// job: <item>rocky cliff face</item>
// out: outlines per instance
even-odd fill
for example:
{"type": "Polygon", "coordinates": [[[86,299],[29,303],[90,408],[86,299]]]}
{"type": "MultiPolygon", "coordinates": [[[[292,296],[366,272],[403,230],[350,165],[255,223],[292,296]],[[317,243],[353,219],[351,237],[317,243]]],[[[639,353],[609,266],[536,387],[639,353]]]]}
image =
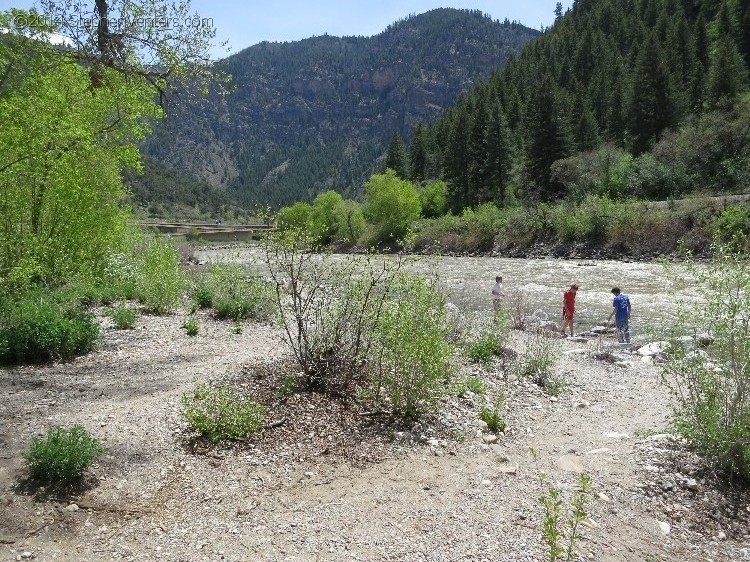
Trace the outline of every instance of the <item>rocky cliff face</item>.
{"type": "Polygon", "coordinates": [[[260,43],[225,60],[236,89],[223,100],[212,95],[199,106],[178,107],[146,145],[146,153],[171,167],[181,169],[229,191],[241,201],[280,204],[311,197],[323,190],[333,188],[351,196],[376,167],[394,131],[406,135],[419,122],[431,121],[444,107],[452,105],[460,94],[507,61],[526,42],[537,36],[538,32],[515,23],[494,21],[477,11],[440,9],[402,20],[372,38],[323,36],[290,43],[260,43]]]}

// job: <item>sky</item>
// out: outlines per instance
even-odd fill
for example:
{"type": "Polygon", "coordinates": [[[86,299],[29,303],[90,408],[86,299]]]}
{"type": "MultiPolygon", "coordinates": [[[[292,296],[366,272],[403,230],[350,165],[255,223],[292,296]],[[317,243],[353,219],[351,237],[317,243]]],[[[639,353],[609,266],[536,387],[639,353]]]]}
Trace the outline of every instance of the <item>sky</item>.
{"type": "MultiPolygon", "coordinates": [[[[556,0],[503,0],[443,1],[415,0],[411,1],[397,0],[279,0],[250,1],[231,0],[192,0],[191,5],[203,18],[211,18],[217,30],[217,41],[228,40],[229,53],[234,53],[265,40],[272,41],[293,41],[326,34],[337,36],[352,35],[371,36],[383,31],[388,25],[412,14],[419,14],[435,8],[446,7],[480,10],[495,19],[502,21],[506,18],[536,29],[553,24],[556,0]]],[[[0,0],[0,11],[11,7],[28,8],[36,4],[33,0],[0,0]]],[[[213,54],[216,59],[227,55],[226,49],[215,48],[213,54]]],[[[561,3],[565,9],[572,5],[572,0],[566,0],[561,3]]]]}

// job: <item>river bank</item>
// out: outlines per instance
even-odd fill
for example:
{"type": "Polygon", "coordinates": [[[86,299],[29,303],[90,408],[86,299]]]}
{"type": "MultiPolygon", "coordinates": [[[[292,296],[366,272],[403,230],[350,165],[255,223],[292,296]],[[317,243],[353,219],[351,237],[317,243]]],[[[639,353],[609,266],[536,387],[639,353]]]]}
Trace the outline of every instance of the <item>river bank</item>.
{"type": "MultiPolygon", "coordinates": [[[[0,503],[0,560],[267,560],[545,560],[541,535],[542,509],[537,500],[551,484],[561,489],[566,503],[582,470],[593,478],[592,500],[578,550],[582,561],[621,561],[748,560],[750,506],[744,498],[722,488],[699,460],[685,452],[680,442],[665,433],[669,409],[658,366],[617,348],[612,339],[553,340],[559,359],[554,371],[569,381],[565,392],[554,398],[532,383],[507,373],[499,361],[486,368],[466,365],[461,372],[482,378],[491,396],[502,388],[506,397],[506,432],[492,437],[476,418],[482,402],[478,395],[453,396],[444,401],[439,413],[403,430],[385,423],[380,432],[352,441],[350,427],[344,434],[281,426],[260,438],[207,450],[186,448],[187,427],[181,415],[180,396],[198,381],[227,381],[248,385],[248,375],[286,355],[278,328],[245,323],[242,334],[233,333],[232,326],[199,313],[201,334],[191,339],[181,327],[183,316],[141,317],[134,331],[115,331],[107,317],[101,317],[104,333],[100,350],[68,363],[1,369],[0,384],[5,399],[0,407],[0,503]],[[103,441],[109,452],[90,472],[89,487],[69,495],[31,494],[25,486],[21,454],[32,436],[43,434],[49,426],[79,423],[103,441]],[[372,455],[352,454],[346,443],[369,449],[372,455]],[[595,359],[609,350],[617,361],[595,359]]],[[[532,335],[516,332],[511,347],[520,353],[532,335]]],[[[323,413],[305,409],[311,419],[323,413]]]]}

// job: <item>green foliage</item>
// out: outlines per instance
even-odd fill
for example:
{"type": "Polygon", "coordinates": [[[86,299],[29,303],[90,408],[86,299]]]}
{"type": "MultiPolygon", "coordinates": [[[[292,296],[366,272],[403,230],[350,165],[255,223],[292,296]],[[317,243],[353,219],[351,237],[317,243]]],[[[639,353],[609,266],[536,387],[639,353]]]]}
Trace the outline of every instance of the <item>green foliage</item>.
{"type": "Polygon", "coordinates": [[[210,308],[213,306],[214,298],[214,294],[213,290],[206,281],[205,279],[199,279],[193,286],[191,294],[191,297],[197,308],[202,309],[210,308]]]}
{"type": "Polygon", "coordinates": [[[157,236],[149,240],[138,257],[138,268],[137,291],[138,297],[147,312],[155,314],[166,314],[174,311],[181,299],[186,285],[184,274],[180,268],[180,257],[168,241],[157,236]]]}
{"type": "Polygon", "coordinates": [[[138,316],[136,311],[132,308],[123,303],[111,311],[110,315],[117,329],[122,330],[133,329],[138,316]]]}
{"type": "Polygon", "coordinates": [[[352,200],[347,199],[337,203],[333,210],[333,218],[335,226],[335,237],[340,240],[346,243],[356,243],[365,231],[366,223],[363,212],[362,205],[352,200]]]}
{"type": "Polygon", "coordinates": [[[335,216],[335,208],[342,203],[343,199],[341,195],[335,191],[329,190],[318,195],[313,202],[310,218],[311,222],[311,233],[316,237],[320,238],[322,242],[327,242],[337,230],[338,225],[335,216]]]}
{"type": "Polygon", "coordinates": [[[750,286],[750,263],[745,252],[737,249],[736,245],[716,241],[713,248],[713,259],[705,266],[688,259],[683,270],[673,269],[671,274],[678,279],[689,278],[699,287],[704,298],[699,304],[681,303],[674,331],[678,335],[707,331],[713,341],[705,354],[676,346],[671,350],[664,368],[664,377],[673,394],[673,425],[703,456],[729,472],[750,480],[750,394],[746,391],[750,386],[750,303],[747,297],[750,286]]]}
{"type": "Polygon", "coordinates": [[[302,373],[302,382],[308,388],[340,394],[362,393],[378,403],[385,402],[392,411],[400,415],[415,416],[435,408],[438,399],[449,392],[446,383],[453,369],[451,362],[453,348],[447,341],[449,330],[443,295],[437,290],[436,281],[404,274],[401,259],[383,260],[370,255],[339,260],[326,255],[314,256],[305,250],[305,232],[289,233],[280,232],[269,236],[265,243],[266,260],[273,280],[277,283],[277,304],[288,344],[302,373]]]}
{"type": "Polygon", "coordinates": [[[714,217],[712,224],[717,237],[725,244],[730,244],[747,249],[750,238],[750,203],[745,203],[739,205],[726,207],[719,215],[714,217]]]}
{"type": "Polygon", "coordinates": [[[192,392],[183,394],[182,399],[184,410],[184,417],[192,429],[213,443],[217,443],[222,440],[229,440],[249,437],[261,429],[264,412],[262,405],[244,396],[238,390],[226,385],[220,385],[210,386],[206,384],[198,384],[192,392]]]}
{"type": "Polygon", "coordinates": [[[193,337],[198,335],[199,331],[199,323],[196,317],[192,316],[184,322],[182,327],[185,329],[187,335],[193,337]]]}
{"type": "MultiPolygon", "coordinates": [[[[576,560],[575,548],[580,536],[579,526],[587,517],[586,506],[590,503],[591,479],[586,473],[579,475],[578,487],[574,491],[570,506],[570,515],[565,515],[561,489],[550,485],[546,492],[537,500],[544,509],[542,523],[542,538],[547,547],[548,561],[553,562],[560,560],[576,560]],[[567,545],[566,540],[565,527],[567,530],[567,545]]],[[[544,476],[540,474],[540,480],[544,483],[544,476]]]]}
{"type": "Polygon", "coordinates": [[[402,238],[411,227],[413,222],[420,217],[421,207],[419,194],[416,188],[408,181],[399,179],[393,170],[388,169],[382,174],[374,174],[365,185],[366,201],[364,212],[367,219],[377,227],[377,241],[396,241],[402,238]]]}
{"type": "Polygon", "coordinates": [[[462,396],[467,392],[471,392],[478,395],[485,396],[487,389],[487,385],[482,379],[476,376],[467,376],[456,383],[456,392],[458,396],[462,396]]]}
{"type": "Polygon", "coordinates": [[[559,374],[554,373],[554,368],[558,360],[559,346],[547,337],[537,334],[525,343],[524,352],[520,355],[516,368],[517,376],[529,378],[536,384],[556,396],[565,388],[566,384],[559,374]]]}
{"type": "Polygon", "coordinates": [[[64,293],[57,294],[42,290],[35,290],[12,300],[8,295],[4,300],[0,314],[0,363],[5,364],[40,362],[56,359],[66,360],[86,353],[94,347],[100,332],[99,325],[92,314],[84,310],[78,303],[68,301],[64,293]]]}
{"type": "Polygon", "coordinates": [[[280,208],[277,219],[277,224],[280,229],[303,229],[308,230],[312,228],[312,208],[309,204],[302,202],[296,202],[292,206],[280,208]]]}
{"type": "Polygon", "coordinates": [[[502,392],[499,392],[492,405],[485,405],[479,413],[479,419],[485,422],[492,433],[504,432],[506,427],[506,423],[503,416],[503,412],[505,405],[505,398],[502,392]]]}
{"type": "Polygon", "coordinates": [[[44,439],[33,438],[28,450],[23,455],[27,466],[32,477],[42,482],[53,482],[69,483],[80,478],[91,464],[104,453],[104,449],[97,439],[92,438],[82,426],[75,425],[68,429],[61,427],[50,429],[44,439]]]}
{"type": "Polygon", "coordinates": [[[429,218],[439,217],[444,215],[448,209],[448,188],[445,182],[439,180],[427,184],[420,192],[421,211],[423,216],[429,218]]]}
{"type": "Polygon", "coordinates": [[[507,320],[506,314],[502,312],[498,312],[493,317],[492,322],[488,325],[481,326],[477,331],[478,335],[466,345],[464,352],[471,362],[477,363],[488,364],[494,357],[502,355],[508,340],[509,334],[509,326],[507,320]]]}
{"type": "Polygon", "coordinates": [[[413,417],[436,409],[439,399],[447,393],[446,383],[453,369],[451,362],[453,350],[447,340],[448,330],[444,296],[438,291],[434,281],[401,273],[391,286],[392,296],[383,308],[377,328],[377,337],[382,346],[377,355],[380,359],[376,376],[377,384],[385,393],[394,412],[413,417]]]}
{"type": "Polygon", "coordinates": [[[258,321],[267,321],[272,319],[274,314],[274,297],[272,287],[265,283],[261,277],[254,274],[248,275],[239,264],[223,265],[216,264],[209,267],[196,286],[201,287],[205,297],[203,303],[208,301],[207,295],[211,295],[211,300],[216,318],[238,320],[251,319],[258,321]]]}

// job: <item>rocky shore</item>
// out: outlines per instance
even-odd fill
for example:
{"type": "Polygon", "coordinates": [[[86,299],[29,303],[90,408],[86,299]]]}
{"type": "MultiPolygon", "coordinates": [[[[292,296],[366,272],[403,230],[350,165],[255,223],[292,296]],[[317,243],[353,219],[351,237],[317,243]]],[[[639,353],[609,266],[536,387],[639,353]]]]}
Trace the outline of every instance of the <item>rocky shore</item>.
{"type": "MultiPolygon", "coordinates": [[[[292,395],[285,423],[265,430],[259,437],[213,448],[195,446],[181,414],[180,396],[200,381],[227,380],[240,387],[256,388],[268,362],[284,361],[285,351],[278,328],[246,324],[242,334],[233,333],[232,325],[199,315],[201,333],[192,339],[181,329],[183,316],[142,317],[133,331],[116,331],[103,316],[104,335],[100,350],[70,363],[0,369],[0,522],[0,560],[406,560],[546,560],[539,498],[551,485],[560,489],[566,506],[581,472],[592,476],[592,500],[577,550],[581,561],[750,560],[750,503],[747,497],[724,487],[667,429],[669,405],[657,362],[617,345],[608,334],[552,341],[558,361],[554,372],[566,383],[563,392],[553,397],[532,382],[506,372],[499,361],[487,367],[464,366],[463,375],[474,375],[486,382],[488,399],[504,392],[506,431],[494,435],[477,416],[486,399],[470,392],[446,398],[437,414],[409,423],[378,416],[353,415],[351,410],[304,394],[292,395]],[[80,423],[107,446],[107,454],[91,470],[86,486],[77,490],[35,491],[26,486],[21,454],[33,436],[43,435],[50,426],[80,423]]],[[[518,332],[512,334],[512,349],[522,352],[532,335],[518,332]]]]}

